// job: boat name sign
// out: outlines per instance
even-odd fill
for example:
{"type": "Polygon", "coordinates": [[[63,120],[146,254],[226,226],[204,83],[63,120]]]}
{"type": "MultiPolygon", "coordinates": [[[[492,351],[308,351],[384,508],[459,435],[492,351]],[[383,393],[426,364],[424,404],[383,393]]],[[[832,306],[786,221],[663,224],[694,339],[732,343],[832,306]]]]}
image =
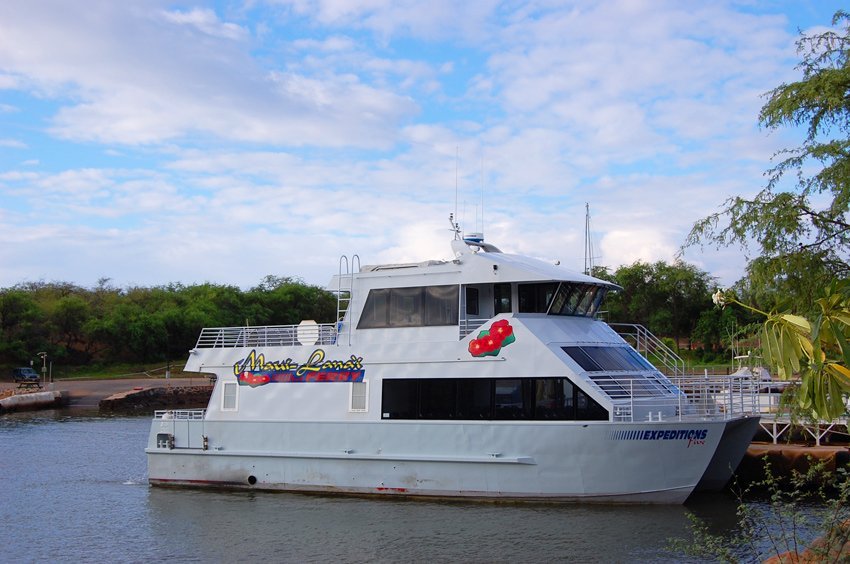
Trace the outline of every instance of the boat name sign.
{"type": "Polygon", "coordinates": [[[639,430],[619,430],[611,432],[609,438],[612,440],[640,440],[644,441],[669,440],[687,440],[688,447],[705,445],[705,441],[708,434],[708,429],[681,429],[659,430],[639,430]]]}
{"type": "Polygon", "coordinates": [[[253,388],[270,383],[336,382],[362,382],[365,374],[363,367],[363,358],[352,355],[348,360],[325,360],[325,353],[323,349],[315,349],[307,361],[303,363],[294,362],[290,357],[284,360],[266,360],[264,354],[253,349],[247,356],[234,364],[233,370],[239,384],[249,386],[253,388]]]}

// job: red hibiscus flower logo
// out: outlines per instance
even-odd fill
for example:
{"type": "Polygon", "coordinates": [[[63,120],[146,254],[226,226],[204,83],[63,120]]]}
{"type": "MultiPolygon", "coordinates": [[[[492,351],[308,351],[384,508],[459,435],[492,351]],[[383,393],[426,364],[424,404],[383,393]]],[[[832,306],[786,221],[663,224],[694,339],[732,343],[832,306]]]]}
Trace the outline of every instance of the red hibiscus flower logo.
{"type": "Polygon", "coordinates": [[[493,323],[488,330],[484,330],[479,333],[477,338],[470,341],[468,349],[471,355],[475,357],[492,356],[497,356],[503,347],[513,343],[516,339],[513,333],[513,328],[506,319],[502,319],[493,323]]]}

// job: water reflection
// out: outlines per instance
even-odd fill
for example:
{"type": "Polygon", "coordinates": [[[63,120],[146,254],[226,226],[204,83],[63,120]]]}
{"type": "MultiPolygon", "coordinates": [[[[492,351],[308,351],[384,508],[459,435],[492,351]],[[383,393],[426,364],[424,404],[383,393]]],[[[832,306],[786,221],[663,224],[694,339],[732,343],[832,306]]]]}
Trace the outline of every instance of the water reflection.
{"type": "Polygon", "coordinates": [[[647,506],[519,505],[388,500],[291,494],[193,491],[152,488],[148,495],[152,527],[157,538],[183,538],[183,549],[174,557],[225,560],[275,557],[287,561],[337,560],[348,561],[419,561],[423,560],[476,561],[527,561],[554,560],[587,561],[679,560],[663,550],[667,537],[686,535],[685,508],[676,506],[647,506]]]}

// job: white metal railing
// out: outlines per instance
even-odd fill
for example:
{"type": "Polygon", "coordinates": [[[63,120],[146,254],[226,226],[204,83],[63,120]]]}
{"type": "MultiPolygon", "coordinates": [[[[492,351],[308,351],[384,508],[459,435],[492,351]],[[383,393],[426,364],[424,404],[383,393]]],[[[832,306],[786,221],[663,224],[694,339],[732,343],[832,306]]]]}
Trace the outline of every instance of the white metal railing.
{"type": "Polygon", "coordinates": [[[670,379],[669,393],[650,395],[647,391],[646,383],[636,378],[611,379],[618,387],[619,398],[614,398],[614,421],[647,421],[670,420],[725,419],[748,415],[762,415],[778,408],[780,393],[763,382],[746,378],[731,376],[679,376],[670,379]]]}
{"type": "Polygon", "coordinates": [[[200,420],[204,419],[206,409],[194,409],[190,410],[156,410],[154,413],[154,419],[171,420],[200,420]]]}
{"type": "Polygon", "coordinates": [[[459,320],[459,339],[463,339],[468,335],[472,333],[491,319],[492,318],[464,318],[459,320]]]}
{"type": "Polygon", "coordinates": [[[670,376],[677,377],[685,375],[685,361],[646,328],[639,324],[609,323],[612,328],[619,334],[639,353],[646,358],[657,361],[670,376]]]}
{"type": "Polygon", "coordinates": [[[202,330],[195,348],[231,348],[240,347],[299,346],[309,332],[310,339],[316,337],[316,342],[309,344],[328,345],[336,344],[337,335],[336,324],[301,325],[289,325],[246,327],[206,328],[202,330]],[[300,330],[302,339],[298,340],[300,330]]]}

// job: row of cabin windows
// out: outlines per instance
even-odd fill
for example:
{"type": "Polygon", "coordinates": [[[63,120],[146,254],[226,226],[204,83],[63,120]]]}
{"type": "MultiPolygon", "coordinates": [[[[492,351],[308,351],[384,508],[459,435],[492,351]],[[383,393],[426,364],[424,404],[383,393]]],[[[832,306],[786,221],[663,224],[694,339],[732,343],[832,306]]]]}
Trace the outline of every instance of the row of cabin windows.
{"type": "Polygon", "coordinates": [[[504,379],[477,378],[469,379],[383,379],[382,398],[382,419],[505,420],[609,420],[608,411],[577,387],[568,378],[516,378],[504,379]]]}
{"type": "MultiPolygon", "coordinates": [[[[357,329],[401,327],[444,326],[457,324],[459,313],[459,287],[455,285],[375,289],[370,290],[357,329]]],[[[607,288],[588,284],[556,282],[517,284],[518,313],[549,313],[555,315],[594,316],[598,310],[607,288]]],[[[493,294],[493,315],[512,312],[512,285],[508,283],[492,284],[493,294]]],[[[481,309],[478,287],[465,287],[466,316],[479,316],[481,309]]]]}
{"type": "Polygon", "coordinates": [[[438,286],[374,289],[370,290],[358,324],[358,329],[369,328],[438,326],[458,325],[458,305],[459,287],[455,285],[446,286],[438,286]]]}

